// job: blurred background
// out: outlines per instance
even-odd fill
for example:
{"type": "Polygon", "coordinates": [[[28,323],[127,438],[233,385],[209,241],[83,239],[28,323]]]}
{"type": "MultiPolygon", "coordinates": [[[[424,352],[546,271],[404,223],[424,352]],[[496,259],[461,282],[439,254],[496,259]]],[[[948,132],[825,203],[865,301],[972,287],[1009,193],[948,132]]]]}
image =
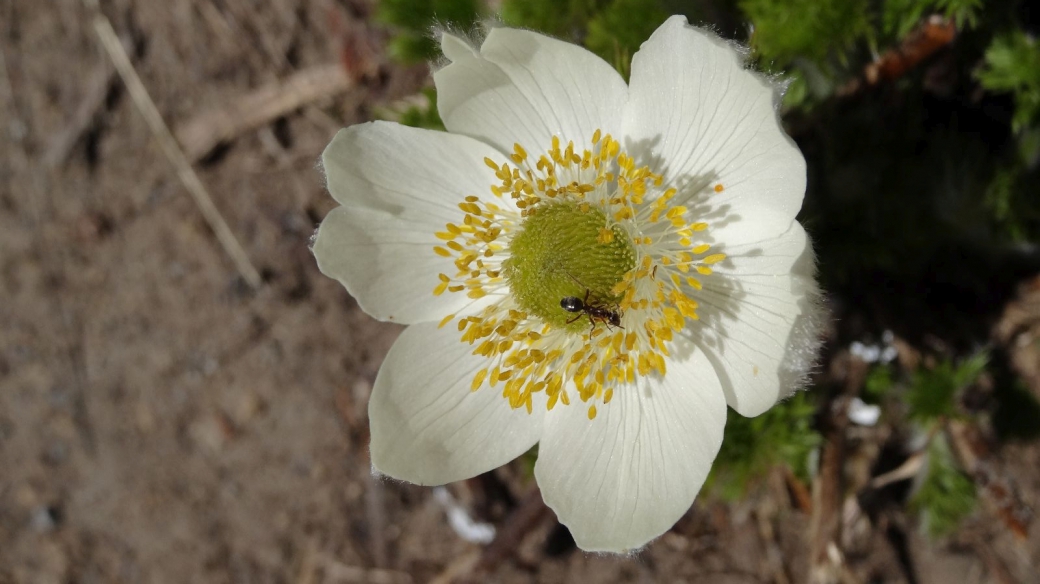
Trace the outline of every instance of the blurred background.
{"type": "Polygon", "coordinates": [[[1040,535],[1035,512],[1040,496],[1040,63],[1037,7],[1023,0],[107,0],[0,1],[0,583],[234,583],[583,582],[824,583],[1038,582],[1040,535]],[[467,30],[490,18],[584,44],[627,74],[630,56],[665,17],[677,12],[751,47],[750,65],[790,85],[781,108],[786,128],[808,158],[810,187],[800,219],[815,241],[833,320],[811,388],[752,421],[733,414],[713,474],[694,507],[670,532],[633,557],[584,555],[542,502],[531,474],[533,454],[466,482],[432,490],[371,477],[366,412],[374,375],[400,328],[369,319],[337,283],[320,275],[307,246],[317,224],[333,206],[317,167],[319,154],[338,128],[374,118],[440,128],[426,60],[436,56],[428,32],[435,21],[467,30]]]}

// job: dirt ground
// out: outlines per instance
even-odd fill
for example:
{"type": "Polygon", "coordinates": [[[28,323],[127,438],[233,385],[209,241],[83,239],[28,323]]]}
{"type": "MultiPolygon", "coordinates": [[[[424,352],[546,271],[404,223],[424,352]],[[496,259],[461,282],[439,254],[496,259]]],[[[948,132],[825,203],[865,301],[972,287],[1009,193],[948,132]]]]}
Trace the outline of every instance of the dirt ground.
{"type": "MultiPolygon", "coordinates": [[[[263,278],[256,290],[239,276],[98,41],[92,14],[79,0],[3,0],[0,4],[0,554],[0,583],[308,583],[470,581],[523,582],[801,582],[809,578],[811,515],[797,509],[779,473],[746,502],[730,505],[704,499],[670,532],[633,558],[580,553],[538,500],[520,462],[447,490],[475,519],[495,525],[501,537],[490,547],[465,540],[448,522],[445,505],[431,489],[373,479],[367,455],[366,401],[379,364],[401,328],[367,318],[339,284],[319,274],[307,245],[318,222],[332,206],[315,163],[337,128],[371,118],[376,107],[416,94],[426,82],[426,71],[389,65],[364,1],[112,0],[102,4],[158,110],[176,132],[215,108],[232,108],[274,82],[317,67],[346,63],[343,87],[236,133],[215,149],[186,150],[217,208],[263,278]]],[[[880,511],[868,518],[847,505],[840,562],[845,582],[1036,582],[1040,551],[1036,527],[1018,538],[992,512],[980,511],[955,538],[929,543],[901,512],[880,511]]],[[[1040,490],[1040,448],[1023,444],[1001,450],[992,465],[1014,465],[1017,491],[1028,508],[1040,490]]],[[[846,455],[858,454],[855,438],[846,455]]]]}

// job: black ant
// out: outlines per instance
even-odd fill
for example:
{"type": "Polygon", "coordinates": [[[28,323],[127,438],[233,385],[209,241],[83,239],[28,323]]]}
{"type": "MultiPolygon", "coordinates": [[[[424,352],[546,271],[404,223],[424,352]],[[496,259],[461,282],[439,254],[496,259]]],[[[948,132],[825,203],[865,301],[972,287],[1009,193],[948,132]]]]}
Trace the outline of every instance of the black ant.
{"type": "Polygon", "coordinates": [[[576,297],[564,297],[560,303],[561,307],[568,312],[575,313],[579,313],[566,324],[571,324],[586,314],[589,319],[593,331],[598,322],[603,322],[609,327],[625,328],[620,325],[621,314],[620,310],[616,308],[612,308],[599,304],[590,304],[589,299],[591,292],[587,287],[584,299],[580,299],[576,297]]]}

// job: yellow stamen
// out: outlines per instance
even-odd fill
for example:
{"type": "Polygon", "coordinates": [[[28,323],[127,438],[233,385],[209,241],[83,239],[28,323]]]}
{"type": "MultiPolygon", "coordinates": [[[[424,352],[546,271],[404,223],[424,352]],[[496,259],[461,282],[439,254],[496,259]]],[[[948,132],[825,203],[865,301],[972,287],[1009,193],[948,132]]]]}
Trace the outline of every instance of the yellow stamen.
{"type": "MultiPolygon", "coordinates": [[[[702,289],[701,281],[688,274],[713,275],[711,266],[727,259],[725,254],[712,252],[700,233],[708,229],[707,222],[690,222],[691,209],[670,203],[679,194],[675,188],[661,189],[665,177],[636,162],[611,135],[595,130],[589,148],[555,135],[547,152],[532,155],[519,143],[502,163],[485,157],[484,163],[494,172],[497,182],[489,187],[494,203],[467,193],[458,205],[463,218],[432,234],[442,244],[432,247],[437,256],[449,258],[457,271],[439,275],[433,294],[464,292],[474,300],[494,294],[497,299],[478,312],[458,319],[459,340],[472,346],[472,354],[488,358],[488,366],[474,374],[470,390],[477,391],[486,383],[497,388],[512,408],[533,411],[536,395],[545,395],[536,407],[569,406],[574,390],[594,421],[598,408],[611,403],[616,391],[631,391],[637,376],[666,376],[671,340],[698,316],[697,292],[702,289]],[[600,228],[595,241],[603,246],[625,237],[637,254],[635,266],[616,283],[596,284],[621,301],[611,305],[589,302],[577,316],[587,327],[562,329],[520,309],[512,294],[508,261],[511,241],[526,219],[552,203],[569,203],[582,213],[600,212],[608,224],[600,228]],[[615,314],[613,325],[605,315],[615,314]]],[[[437,325],[442,328],[457,317],[449,314],[437,325]]],[[[723,184],[714,184],[714,193],[723,192],[723,184]]]]}

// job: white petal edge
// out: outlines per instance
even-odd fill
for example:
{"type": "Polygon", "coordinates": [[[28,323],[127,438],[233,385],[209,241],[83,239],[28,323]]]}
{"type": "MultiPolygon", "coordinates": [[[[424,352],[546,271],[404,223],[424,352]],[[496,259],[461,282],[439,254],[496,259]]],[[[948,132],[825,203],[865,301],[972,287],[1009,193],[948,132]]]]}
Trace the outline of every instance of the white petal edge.
{"type": "Polygon", "coordinates": [[[726,402],[714,370],[701,353],[676,342],[676,355],[685,354],[683,360],[670,360],[664,380],[641,378],[637,385],[618,390],[609,404],[599,406],[596,419],[589,421],[584,403],[558,406],[547,415],[535,473],[545,501],[569,529],[579,547],[587,551],[623,552],[640,548],[672,527],[691,506],[709,471],[721,443],[726,417],[726,402]]]}
{"type": "Polygon", "coordinates": [[[369,404],[371,431],[371,459],[375,470],[390,477],[422,485],[438,485],[473,477],[507,463],[532,447],[541,437],[545,406],[537,403],[531,415],[525,409],[513,410],[499,391],[485,385],[473,393],[470,388],[474,373],[490,364],[486,358],[470,355],[473,347],[459,341],[453,330],[438,329],[436,325],[423,324],[408,327],[393,345],[378,374],[369,404]]]}
{"type": "Polygon", "coordinates": [[[433,74],[438,93],[438,110],[448,130],[478,138],[510,153],[518,142],[533,155],[550,148],[552,136],[558,136],[565,143],[572,139],[577,147],[584,146],[596,130],[616,133],[620,129],[621,113],[627,98],[627,86],[618,73],[606,62],[584,48],[529,31],[505,28],[496,28],[491,30],[478,51],[463,48],[464,41],[447,33],[442,34],[442,49],[451,63],[433,74]]]}
{"type": "Polygon", "coordinates": [[[764,206],[792,221],[801,206],[806,186],[806,168],[803,156],[783,130],[775,107],[778,95],[776,83],[743,67],[743,56],[734,46],[711,33],[688,25],[684,16],[673,16],[658,28],[633,57],[629,95],[624,124],[627,148],[643,163],[664,175],[667,185],[680,189],[675,202],[682,205],[711,193],[713,204],[729,205],[737,210],[749,206],[764,206]],[[723,184],[723,192],[716,194],[711,189],[717,184],[723,184]]]}
{"type": "Polygon", "coordinates": [[[702,278],[704,289],[698,293],[700,320],[682,334],[694,341],[705,353],[717,372],[729,405],[742,415],[752,417],[759,415],[804,385],[808,373],[815,364],[824,314],[820,293],[815,283],[815,263],[810,243],[804,229],[794,221],[787,231],[778,236],[761,238],[758,242],[724,247],[728,258],[714,266],[715,274],[702,278]]]}
{"type": "Polygon", "coordinates": [[[451,259],[435,255],[432,247],[445,244],[433,235],[445,229],[446,222],[459,223],[464,215],[457,206],[469,194],[504,205],[490,193],[490,185],[498,181],[483,160],[486,155],[502,161],[505,157],[487,145],[470,138],[382,122],[373,122],[350,127],[339,132],[322,155],[330,192],[343,206],[333,210],[321,224],[313,248],[321,272],[341,282],[366,312],[377,319],[408,324],[437,321],[450,314],[473,314],[497,298],[491,295],[475,302],[460,293],[431,294],[439,282],[438,273],[454,274],[456,270],[451,259]]]}

